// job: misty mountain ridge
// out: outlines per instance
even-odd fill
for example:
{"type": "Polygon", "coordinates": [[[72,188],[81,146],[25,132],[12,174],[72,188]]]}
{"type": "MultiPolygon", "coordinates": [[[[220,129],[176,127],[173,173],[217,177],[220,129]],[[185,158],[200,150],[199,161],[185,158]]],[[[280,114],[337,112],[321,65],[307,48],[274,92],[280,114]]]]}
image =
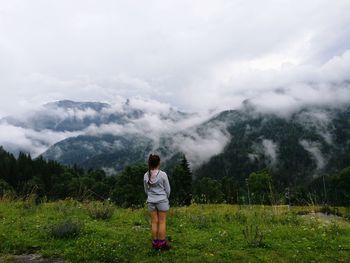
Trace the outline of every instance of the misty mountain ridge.
{"type": "MultiPolygon", "coordinates": [[[[136,122],[138,126],[143,126],[142,121],[147,122],[147,118],[159,121],[165,121],[173,123],[197,116],[197,113],[188,113],[177,110],[169,105],[150,100],[133,98],[117,101],[111,104],[100,102],[79,102],[68,100],[64,100],[47,103],[34,110],[12,116],[8,116],[0,119],[1,130],[10,131],[2,138],[0,138],[0,143],[7,149],[16,155],[21,151],[37,156],[43,152],[49,147],[58,142],[68,138],[86,134],[97,134],[99,129],[108,128],[112,129],[112,133],[117,130],[125,128],[129,132],[132,127],[131,123],[136,122]]],[[[139,128],[135,127],[132,133],[139,132],[139,128]]],[[[101,131],[102,134],[110,132],[101,131]]]]}
{"type": "Polygon", "coordinates": [[[323,173],[331,173],[350,165],[350,106],[333,107],[327,106],[306,106],[287,115],[261,112],[247,99],[240,109],[222,111],[206,118],[194,113],[186,113],[169,108],[165,111],[162,107],[152,113],[133,106],[129,99],[116,108],[106,103],[94,102],[77,102],[66,100],[45,104],[44,108],[50,110],[33,115],[25,121],[8,118],[4,120],[14,125],[41,131],[48,129],[59,132],[74,132],[78,133],[55,143],[42,153],[43,157],[56,160],[65,164],[76,163],[86,168],[101,168],[110,173],[120,171],[125,165],[137,162],[145,162],[150,151],[161,153],[164,167],[170,167],[184,152],[189,160],[194,170],[194,176],[207,176],[219,178],[225,176],[233,176],[239,180],[244,180],[249,173],[267,166],[279,177],[282,183],[298,183],[323,173]],[[57,112],[62,112],[67,115],[58,116],[57,112]],[[54,115],[57,119],[49,120],[54,115]]]}
{"type": "MultiPolygon", "coordinates": [[[[38,131],[46,129],[57,131],[77,131],[88,127],[92,124],[98,125],[112,123],[126,124],[130,120],[137,119],[144,116],[145,112],[130,105],[130,101],[128,98],[118,109],[114,109],[111,104],[99,102],[80,102],[69,100],[63,100],[47,103],[37,110],[33,112],[18,116],[10,116],[0,119],[0,123],[5,121],[9,124],[20,127],[33,129],[38,131]]],[[[161,113],[160,116],[163,119],[170,119],[175,121],[189,116],[192,114],[174,110],[171,106],[166,114],[161,113]]]]}
{"type": "Polygon", "coordinates": [[[233,176],[242,182],[250,173],[268,166],[281,183],[295,185],[306,182],[319,175],[333,173],[350,165],[350,105],[340,107],[320,106],[306,106],[283,117],[270,113],[262,113],[258,111],[247,102],[247,110],[234,110],[223,111],[207,122],[226,123],[228,131],[233,137],[221,153],[214,156],[207,162],[196,170],[196,176],[207,176],[219,178],[225,176],[233,176]]]}

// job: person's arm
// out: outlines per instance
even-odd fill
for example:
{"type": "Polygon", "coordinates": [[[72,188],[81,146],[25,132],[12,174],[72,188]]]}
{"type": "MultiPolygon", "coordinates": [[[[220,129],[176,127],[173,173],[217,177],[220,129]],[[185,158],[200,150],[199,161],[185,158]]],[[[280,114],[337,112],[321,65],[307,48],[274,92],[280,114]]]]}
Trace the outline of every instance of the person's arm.
{"type": "Polygon", "coordinates": [[[147,189],[147,182],[145,181],[145,177],[143,180],[144,185],[144,189],[146,196],[148,194],[147,189]]]}
{"type": "Polygon", "coordinates": [[[167,195],[168,199],[169,198],[171,189],[170,186],[170,185],[167,174],[164,172],[165,176],[164,174],[164,183],[165,191],[167,195]]]}

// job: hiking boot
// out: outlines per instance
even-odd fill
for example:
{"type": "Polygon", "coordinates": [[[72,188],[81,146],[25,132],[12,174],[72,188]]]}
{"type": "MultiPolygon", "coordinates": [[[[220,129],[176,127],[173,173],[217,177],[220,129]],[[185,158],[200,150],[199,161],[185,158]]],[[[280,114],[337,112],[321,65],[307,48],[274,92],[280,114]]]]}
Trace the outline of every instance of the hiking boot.
{"type": "Polygon", "coordinates": [[[153,240],[152,241],[152,246],[154,249],[158,249],[159,247],[159,240],[157,239],[153,240]]]}
{"type": "Polygon", "coordinates": [[[158,248],[162,250],[169,250],[171,247],[168,241],[166,240],[160,240],[158,243],[158,248]]]}

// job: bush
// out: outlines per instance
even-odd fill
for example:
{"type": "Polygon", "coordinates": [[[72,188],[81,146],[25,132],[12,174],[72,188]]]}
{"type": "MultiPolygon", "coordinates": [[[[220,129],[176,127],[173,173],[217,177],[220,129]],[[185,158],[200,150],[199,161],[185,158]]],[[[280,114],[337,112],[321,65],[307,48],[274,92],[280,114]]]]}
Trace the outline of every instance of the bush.
{"type": "Polygon", "coordinates": [[[88,213],[91,218],[96,219],[100,219],[104,220],[109,219],[113,216],[114,212],[114,206],[108,201],[101,202],[99,201],[94,201],[89,203],[88,202],[87,209],[88,213]]]}
{"type": "Polygon", "coordinates": [[[261,247],[263,244],[263,234],[260,228],[257,224],[247,224],[243,230],[243,234],[248,246],[253,247],[261,247]]]}
{"type": "Polygon", "coordinates": [[[49,232],[52,237],[57,238],[70,238],[75,237],[79,235],[83,227],[83,224],[77,220],[69,219],[64,219],[60,221],[49,226],[49,232]]]}

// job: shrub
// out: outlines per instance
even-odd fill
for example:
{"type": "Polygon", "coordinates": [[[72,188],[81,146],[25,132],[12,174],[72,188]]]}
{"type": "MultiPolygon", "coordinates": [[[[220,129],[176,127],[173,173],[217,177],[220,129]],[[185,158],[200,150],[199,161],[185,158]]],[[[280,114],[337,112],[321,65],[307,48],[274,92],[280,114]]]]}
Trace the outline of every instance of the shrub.
{"type": "Polygon", "coordinates": [[[60,221],[49,226],[49,232],[52,237],[57,238],[70,238],[75,237],[79,235],[83,227],[83,225],[80,221],[68,218],[69,219],[64,219],[60,221]]]}
{"type": "Polygon", "coordinates": [[[255,247],[261,247],[263,244],[263,234],[260,228],[257,224],[247,224],[243,230],[243,234],[248,246],[255,247]]]}
{"type": "Polygon", "coordinates": [[[88,203],[87,208],[89,216],[94,219],[100,219],[104,220],[109,219],[113,216],[114,212],[114,206],[108,201],[101,202],[99,201],[95,201],[88,203]]]}

